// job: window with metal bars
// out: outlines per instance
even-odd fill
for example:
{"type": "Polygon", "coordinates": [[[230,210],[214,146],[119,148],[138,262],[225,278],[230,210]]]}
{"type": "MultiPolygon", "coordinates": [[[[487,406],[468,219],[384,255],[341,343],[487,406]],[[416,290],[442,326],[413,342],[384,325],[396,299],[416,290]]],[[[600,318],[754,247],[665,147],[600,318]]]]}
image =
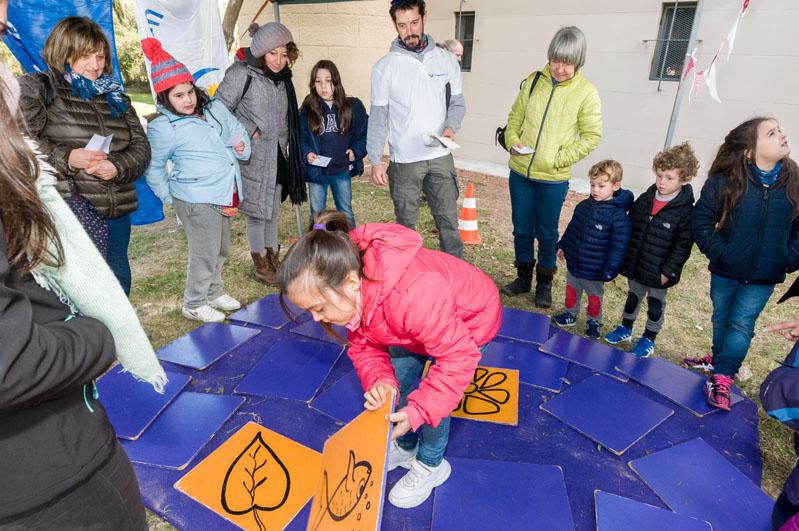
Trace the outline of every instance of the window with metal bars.
{"type": "Polygon", "coordinates": [[[464,50],[461,62],[461,70],[467,72],[471,70],[471,66],[474,38],[474,32],[475,12],[455,12],[455,19],[456,23],[455,32],[456,38],[462,43],[464,50]]]}
{"type": "Polygon", "coordinates": [[[696,2],[674,2],[672,3],[664,3],[658,35],[650,73],[650,80],[679,81],[684,62],[697,5],[696,2]]]}

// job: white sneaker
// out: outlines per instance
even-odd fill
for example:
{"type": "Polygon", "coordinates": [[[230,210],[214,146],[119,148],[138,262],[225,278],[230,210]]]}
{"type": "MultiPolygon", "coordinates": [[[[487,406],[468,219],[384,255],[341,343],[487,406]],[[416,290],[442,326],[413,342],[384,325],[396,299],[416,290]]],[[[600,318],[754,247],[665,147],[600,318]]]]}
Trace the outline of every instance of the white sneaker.
{"type": "Polygon", "coordinates": [[[392,441],[390,446],[387,466],[385,470],[390,471],[398,467],[401,467],[405,469],[410,469],[412,463],[415,459],[418,449],[418,445],[411,450],[405,450],[398,445],[396,441],[392,441]]]}
{"type": "Polygon", "coordinates": [[[394,485],[389,494],[389,501],[395,506],[401,508],[412,508],[418,506],[428,499],[434,488],[444,483],[450,476],[451,468],[448,462],[444,459],[438,467],[430,467],[414,459],[409,472],[394,485]]]}
{"type": "Polygon", "coordinates": [[[218,310],[225,311],[232,311],[237,310],[241,308],[240,302],[235,299],[227,294],[224,294],[213,300],[208,301],[208,305],[218,310]]]}
{"type": "Polygon", "coordinates": [[[182,314],[188,319],[200,321],[208,323],[209,322],[223,322],[225,319],[225,314],[207,305],[204,305],[197,308],[192,308],[182,307],[182,314]]]}

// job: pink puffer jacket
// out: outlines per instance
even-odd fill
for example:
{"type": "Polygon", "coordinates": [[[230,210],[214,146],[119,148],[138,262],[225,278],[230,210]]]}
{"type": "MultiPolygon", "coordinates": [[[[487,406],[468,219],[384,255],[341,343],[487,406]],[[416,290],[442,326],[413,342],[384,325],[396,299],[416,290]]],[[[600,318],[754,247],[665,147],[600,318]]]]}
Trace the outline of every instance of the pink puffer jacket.
{"type": "Polygon", "coordinates": [[[436,427],[457,406],[481,357],[479,348],[494,338],[501,325],[501,301],[493,281],[483,272],[464,261],[441,252],[423,248],[421,235],[397,224],[365,224],[351,231],[350,236],[362,253],[364,278],[362,282],[362,316],[359,328],[349,334],[349,353],[365,391],[378,382],[384,381],[398,387],[388,351],[388,346],[400,346],[412,352],[432,356],[436,361],[418,389],[410,393],[405,409],[414,432],[424,423],[436,427]]]}

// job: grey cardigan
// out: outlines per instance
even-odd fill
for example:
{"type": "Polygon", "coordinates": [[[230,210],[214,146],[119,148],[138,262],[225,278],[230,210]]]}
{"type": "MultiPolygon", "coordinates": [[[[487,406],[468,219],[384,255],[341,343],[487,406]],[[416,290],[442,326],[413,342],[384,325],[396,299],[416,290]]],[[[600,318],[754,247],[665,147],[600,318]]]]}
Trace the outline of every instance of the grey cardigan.
{"type": "Polygon", "coordinates": [[[276,85],[258,69],[244,62],[236,62],[228,68],[215,94],[231,111],[244,127],[251,138],[258,130],[260,137],[252,140],[252,155],[248,161],[240,161],[243,189],[243,198],[238,209],[246,215],[257,219],[270,220],[278,213],[274,211],[277,170],[277,150],[279,145],[286,157],[288,141],[288,126],[287,119],[288,103],[285,87],[282,82],[276,85]],[[252,77],[251,85],[242,99],[247,76],[252,77]]]}

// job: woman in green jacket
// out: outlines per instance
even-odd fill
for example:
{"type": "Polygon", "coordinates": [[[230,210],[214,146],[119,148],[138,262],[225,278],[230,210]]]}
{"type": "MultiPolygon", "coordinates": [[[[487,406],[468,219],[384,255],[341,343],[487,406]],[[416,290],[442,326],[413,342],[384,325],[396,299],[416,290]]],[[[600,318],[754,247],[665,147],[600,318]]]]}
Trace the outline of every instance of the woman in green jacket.
{"type": "Polygon", "coordinates": [[[597,89],[579,73],[587,55],[585,35],[575,25],[559,29],[549,44],[547,65],[539,72],[532,74],[523,84],[509,114],[505,137],[506,146],[511,154],[509,184],[511,202],[515,257],[518,278],[501,289],[504,294],[513,295],[530,292],[534,267],[534,240],[538,239],[538,266],[536,270],[535,305],[541,308],[550,308],[552,280],[556,269],[556,249],[560,213],[567,191],[572,166],[585,157],[598,146],[601,138],[601,104],[597,89]]]}

